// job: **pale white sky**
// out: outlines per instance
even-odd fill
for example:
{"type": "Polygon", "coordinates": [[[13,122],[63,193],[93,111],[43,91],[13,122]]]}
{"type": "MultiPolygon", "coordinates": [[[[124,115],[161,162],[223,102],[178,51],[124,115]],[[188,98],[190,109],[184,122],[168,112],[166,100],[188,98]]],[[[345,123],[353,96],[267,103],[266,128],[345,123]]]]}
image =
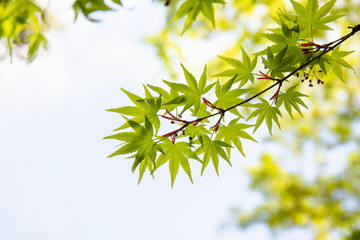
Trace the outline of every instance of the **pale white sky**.
{"type": "MultiPolygon", "coordinates": [[[[142,35],[161,29],[164,19],[164,8],[148,2],[129,11],[121,10],[101,16],[102,23],[94,24],[80,18],[74,26],[71,22],[72,16],[68,9],[58,10],[61,16],[71,18],[60,25],[62,30],[49,32],[49,50],[40,52],[39,57],[29,65],[16,57],[11,65],[7,59],[0,63],[0,216],[0,239],[9,240],[138,240],[143,239],[166,240],[231,240],[238,239],[255,240],[259,239],[266,240],[272,239],[270,233],[263,226],[257,226],[241,232],[233,228],[221,228],[230,218],[230,208],[236,206],[252,206],[260,197],[246,191],[248,181],[243,172],[243,167],[253,160],[260,145],[255,143],[246,144],[248,159],[234,155],[232,168],[224,163],[220,166],[220,178],[210,169],[200,178],[198,167],[193,170],[195,185],[190,184],[184,173],[180,173],[172,190],[168,171],[165,167],[157,173],[155,181],[148,176],[144,176],[142,183],[137,186],[137,175],[131,173],[131,162],[124,157],[106,158],[116,147],[117,142],[101,140],[121,124],[121,117],[104,109],[130,104],[119,89],[121,87],[142,95],[142,83],[154,83],[162,78],[161,66],[153,49],[141,41],[142,35]]],[[[293,240],[304,239],[302,233],[292,236],[293,240]]],[[[194,56],[201,54],[195,47],[194,56]]],[[[51,1],[55,6],[60,1],[51,1]]]]}

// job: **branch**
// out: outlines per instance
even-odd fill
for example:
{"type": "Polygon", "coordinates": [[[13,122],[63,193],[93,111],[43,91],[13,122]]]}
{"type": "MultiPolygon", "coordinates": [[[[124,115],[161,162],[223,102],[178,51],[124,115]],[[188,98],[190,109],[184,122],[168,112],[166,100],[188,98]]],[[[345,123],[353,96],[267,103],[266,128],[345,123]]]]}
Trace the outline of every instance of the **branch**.
{"type": "MultiPolygon", "coordinates": [[[[302,64],[287,75],[280,79],[271,79],[276,81],[276,82],[263,90],[241,102],[228,108],[224,109],[218,108],[207,100],[203,98],[203,99],[208,106],[219,111],[215,113],[190,121],[180,120],[185,124],[178,129],[174,131],[167,134],[163,135],[163,137],[176,136],[179,131],[183,131],[190,123],[195,125],[204,120],[218,115],[222,115],[219,120],[213,127],[216,131],[220,120],[224,117],[225,113],[246,103],[256,98],[277,86],[279,87],[278,90],[279,92],[282,83],[298,72],[303,69],[311,63],[319,59],[326,54],[333,50],[355,34],[360,31],[360,24],[353,27],[347,27],[353,30],[346,35],[332,42],[322,45],[311,43],[306,46],[315,46],[315,53],[321,51],[321,53],[316,56],[309,58],[306,62],[302,64]]],[[[276,99],[275,94],[272,98],[276,99]]],[[[262,76],[266,76],[266,75],[262,73],[262,76]]]]}

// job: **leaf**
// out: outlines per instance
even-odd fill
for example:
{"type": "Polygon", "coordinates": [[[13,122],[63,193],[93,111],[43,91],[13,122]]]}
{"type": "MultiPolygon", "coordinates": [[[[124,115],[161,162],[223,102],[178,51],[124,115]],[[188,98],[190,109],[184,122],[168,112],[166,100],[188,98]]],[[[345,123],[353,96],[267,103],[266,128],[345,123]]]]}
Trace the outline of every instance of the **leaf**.
{"type": "Polygon", "coordinates": [[[298,85],[295,85],[291,87],[287,89],[288,90],[284,93],[279,94],[277,105],[278,107],[284,104],[285,108],[291,117],[292,118],[293,118],[292,109],[294,109],[303,117],[301,110],[299,106],[300,105],[306,108],[307,108],[306,104],[302,101],[301,97],[308,97],[308,96],[299,92],[295,90],[298,85]]]}
{"type": "Polygon", "coordinates": [[[201,11],[205,18],[207,18],[212,24],[213,28],[215,28],[215,21],[214,8],[211,1],[206,0],[204,1],[205,0],[201,1],[201,11]]]}
{"type": "MultiPolygon", "coordinates": [[[[141,123],[144,122],[145,118],[149,119],[149,120],[154,126],[157,131],[159,130],[160,126],[160,121],[157,113],[160,109],[161,105],[161,98],[152,96],[148,90],[146,86],[143,87],[148,98],[142,98],[124,89],[121,89],[129,98],[136,106],[128,106],[117,108],[109,109],[106,111],[116,112],[124,116],[131,116],[132,121],[141,123]]],[[[125,128],[130,127],[127,121],[126,123],[116,130],[120,130],[125,128]]]]}
{"type": "MultiPolygon", "coordinates": [[[[232,87],[234,83],[236,76],[234,76],[234,77],[227,81],[224,85],[220,85],[219,81],[217,82],[216,89],[215,93],[218,100],[214,103],[217,107],[225,109],[235,105],[245,100],[239,98],[240,96],[245,94],[249,92],[249,89],[234,89],[230,90],[232,87]]],[[[238,109],[234,108],[234,109],[230,110],[230,112],[238,116],[238,117],[242,117],[243,116],[239,113],[238,109]]]]}
{"type": "Polygon", "coordinates": [[[262,58],[265,65],[269,70],[270,76],[273,77],[283,78],[284,76],[283,72],[289,72],[293,70],[294,68],[292,65],[292,61],[293,61],[295,57],[291,54],[289,54],[288,49],[288,45],[285,45],[283,49],[275,55],[273,53],[270,47],[268,47],[267,52],[267,58],[262,58]]]}
{"type": "Polygon", "coordinates": [[[166,139],[163,143],[160,144],[165,154],[161,154],[158,159],[156,163],[157,168],[163,164],[169,161],[169,167],[171,178],[171,186],[173,187],[180,165],[188,176],[191,182],[193,183],[189,161],[189,157],[190,158],[197,160],[201,162],[197,155],[190,149],[189,143],[181,142],[177,142],[173,144],[170,140],[166,139]]]}
{"type": "Polygon", "coordinates": [[[219,140],[211,140],[206,134],[203,138],[203,144],[196,150],[196,154],[203,154],[203,164],[201,172],[202,175],[204,171],[209,162],[212,161],[214,167],[216,171],[217,175],[219,175],[218,167],[219,163],[219,157],[227,161],[231,167],[231,163],[227,154],[224,148],[226,148],[233,147],[227,143],[224,142],[219,140]]]}
{"type": "Polygon", "coordinates": [[[236,59],[219,56],[222,59],[235,68],[229,69],[215,75],[213,76],[216,77],[232,77],[236,76],[235,81],[235,82],[239,82],[240,80],[240,87],[246,84],[249,80],[253,83],[254,81],[254,77],[252,72],[256,66],[257,62],[257,56],[255,56],[251,61],[250,59],[246,52],[242,48],[242,61],[236,59]]]}
{"type": "Polygon", "coordinates": [[[215,16],[213,3],[214,4],[218,3],[225,4],[225,2],[221,0],[187,0],[181,4],[179,8],[176,12],[174,17],[171,19],[170,23],[171,23],[187,15],[183,29],[181,34],[185,33],[191,26],[194,22],[199,14],[201,12],[205,18],[209,20],[214,28],[215,28],[215,16]]]}
{"type": "Polygon", "coordinates": [[[175,83],[163,80],[170,88],[176,91],[180,92],[184,94],[177,97],[166,103],[167,104],[185,104],[184,108],[182,112],[191,107],[194,107],[194,115],[200,109],[201,99],[202,95],[207,93],[216,84],[214,83],[206,85],[207,79],[207,73],[206,75],[207,68],[205,64],[202,74],[198,82],[193,75],[181,64],[187,84],[188,85],[180,83],[175,83]]]}
{"type": "Polygon", "coordinates": [[[111,1],[119,5],[123,5],[121,0],[113,0],[111,1]]]}
{"type": "Polygon", "coordinates": [[[306,6],[304,6],[299,3],[295,1],[291,0],[292,5],[294,9],[297,14],[300,27],[301,37],[305,38],[313,36],[313,30],[317,29],[324,30],[333,30],[328,26],[326,24],[331,22],[343,16],[344,15],[338,15],[334,14],[329,16],[327,16],[337,0],[330,0],[319,9],[319,5],[317,0],[308,0],[306,6]]]}
{"type": "MultiPolygon", "coordinates": [[[[80,11],[89,21],[97,22],[100,21],[89,16],[91,14],[97,11],[108,11],[112,10],[109,6],[105,4],[104,0],[76,0],[73,5],[73,9],[75,10],[75,22],[76,20],[80,11]]],[[[121,5],[121,2],[118,0],[114,0],[112,1],[119,4],[119,1],[121,5]]]]}
{"type": "Polygon", "coordinates": [[[282,117],[281,113],[277,107],[272,107],[265,99],[261,98],[260,97],[261,103],[254,104],[253,107],[257,108],[256,110],[252,112],[248,118],[248,120],[252,118],[257,117],[254,130],[253,129],[253,133],[258,129],[265,119],[270,134],[272,135],[272,123],[275,122],[280,129],[280,124],[278,119],[278,115],[282,117]]]}
{"type": "MultiPolygon", "coordinates": [[[[132,171],[134,172],[140,164],[139,175],[139,183],[144,173],[144,165],[142,163],[146,158],[146,161],[150,160],[155,167],[155,161],[157,152],[163,153],[163,151],[159,145],[153,140],[154,134],[153,127],[150,121],[145,117],[145,122],[143,127],[139,123],[129,120],[128,123],[131,128],[132,128],[133,132],[123,132],[108,136],[103,139],[115,139],[119,140],[123,142],[117,150],[113,153],[108,156],[109,158],[120,155],[136,153],[128,158],[135,158],[132,167],[132,171]]],[[[147,168],[152,169],[150,166],[147,168]]],[[[145,165],[148,165],[148,161],[145,165]]]]}
{"type": "Polygon", "coordinates": [[[32,33],[27,37],[28,45],[27,61],[31,62],[36,56],[37,52],[41,45],[45,50],[47,48],[47,44],[48,44],[47,40],[43,34],[42,35],[43,29],[41,23],[38,18],[35,17],[31,19],[30,29],[29,29],[32,33]]]}
{"type": "Polygon", "coordinates": [[[154,170],[154,166],[152,158],[149,156],[147,156],[143,159],[144,160],[140,162],[139,167],[139,174],[138,183],[139,185],[141,181],[144,174],[147,168],[151,174],[154,170]]]}
{"type": "Polygon", "coordinates": [[[343,67],[351,69],[355,72],[354,68],[347,62],[343,59],[345,57],[355,51],[340,51],[339,46],[332,51],[331,58],[331,69],[333,70],[337,77],[338,77],[343,81],[345,81],[343,74],[343,70],[342,69],[343,67]]]}
{"type": "MultiPolygon", "coordinates": [[[[253,137],[243,130],[253,126],[254,125],[250,125],[236,122],[240,119],[234,119],[226,126],[220,126],[220,127],[216,136],[217,141],[218,140],[224,140],[224,142],[235,145],[241,154],[245,157],[245,154],[242,145],[240,138],[241,140],[241,138],[250,140],[256,142],[257,142],[253,137]]],[[[230,148],[227,148],[228,152],[229,155],[230,152],[230,148]]]]}

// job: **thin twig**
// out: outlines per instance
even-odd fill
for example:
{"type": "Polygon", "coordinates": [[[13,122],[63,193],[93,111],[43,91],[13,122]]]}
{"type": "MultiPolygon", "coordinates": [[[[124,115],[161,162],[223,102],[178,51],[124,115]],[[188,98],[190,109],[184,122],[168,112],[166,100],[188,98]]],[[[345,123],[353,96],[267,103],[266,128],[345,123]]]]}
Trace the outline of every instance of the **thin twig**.
{"type": "Polygon", "coordinates": [[[263,94],[276,86],[281,86],[283,82],[307,66],[311,63],[319,59],[323,56],[329,52],[333,50],[360,30],[360,24],[353,27],[347,27],[353,30],[346,35],[336,40],[326,44],[322,45],[324,49],[321,53],[314,57],[309,59],[284,77],[280,79],[276,79],[277,81],[273,84],[263,90],[252,96],[237,104],[225,109],[222,109],[215,113],[190,121],[183,120],[185,124],[180,128],[174,131],[164,135],[162,137],[167,136],[166,137],[177,134],[178,132],[183,130],[190,124],[196,124],[204,120],[218,115],[222,116],[220,119],[225,115],[225,113],[246,103],[247,103],[263,94]]]}

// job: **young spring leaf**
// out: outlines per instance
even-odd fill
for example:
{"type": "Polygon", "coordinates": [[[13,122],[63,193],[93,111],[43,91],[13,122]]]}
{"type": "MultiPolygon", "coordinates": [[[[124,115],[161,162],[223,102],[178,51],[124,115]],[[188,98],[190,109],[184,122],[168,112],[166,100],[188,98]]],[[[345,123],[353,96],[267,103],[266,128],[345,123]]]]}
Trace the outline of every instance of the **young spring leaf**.
{"type": "Polygon", "coordinates": [[[211,160],[213,164],[216,171],[217,175],[219,175],[218,167],[219,163],[219,157],[225,160],[231,165],[231,163],[227,154],[224,149],[227,148],[231,148],[232,146],[227,143],[224,142],[219,140],[211,140],[206,134],[203,138],[203,144],[196,150],[196,154],[203,154],[203,166],[201,171],[201,175],[211,160]]]}
{"type": "Polygon", "coordinates": [[[252,118],[257,117],[253,133],[258,129],[265,119],[270,134],[272,134],[272,123],[275,122],[280,129],[280,124],[278,118],[278,114],[281,118],[282,117],[281,113],[277,107],[274,107],[269,104],[269,102],[262,98],[261,99],[260,97],[261,103],[254,104],[253,107],[257,108],[256,110],[252,112],[248,118],[248,120],[252,118]]]}
{"type": "Polygon", "coordinates": [[[185,104],[184,108],[182,112],[191,107],[195,108],[194,109],[194,114],[198,111],[200,107],[201,99],[202,95],[208,92],[215,84],[215,83],[210,84],[206,86],[207,76],[206,72],[208,68],[205,66],[202,74],[198,82],[193,75],[182,65],[183,70],[184,74],[187,84],[169,82],[164,80],[164,81],[171,89],[183,94],[173,99],[164,105],[173,104],[185,104]]]}
{"type": "Polygon", "coordinates": [[[185,16],[187,16],[185,22],[184,27],[182,31],[182,34],[188,30],[194,22],[199,14],[200,13],[202,13],[205,18],[209,20],[214,28],[215,28],[215,17],[213,4],[220,3],[220,4],[224,4],[226,3],[222,0],[188,0],[181,4],[175,15],[170,22],[173,22],[185,16]]]}
{"type": "MultiPolygon", "coordinates": [[[[245,94],[249,92],[249,89],[241,89],[239,88],[231,89],[234,83],[237,76],[235,75],[234,77],[227,81],[224,85],[220,85],[220,83],[218,80],[215,90],[216,97],[218,98],[216,102],[214,103],[217,107],[225,109],[230,107],[243,101],[243,99],[239,98],[240,96],[245,94]]],[[[233,108],[230,112],[238,116],[238,117],[242,117],[242,116],[237,108],[233,108]]]]}
{"type": "Polygon", "coordinates": [[[345,57],[355,51],[341,51],[340,52],[339,47],[334,49],[331,55],[331,69],[333,70],[337,77],[339,77],[342,81],[346,81],[345,80],[343,76],[343,71],[342,69],[343,67],[351,69],[355,72],[354,68],[347,62],[343,59],[345,57]]]}
{"type": "Polygon", "coordinates": [[[298,20],[300,25],[301,37],[305,38],[312,37],[313,30],[317,29],[324,30],[332,30],[327,24],[337,19],[344,15],[338,15],[334,14],[327,16],[330,11],[333,7],[336,1],[337,0],[333,0],[329,1],[325,4],[319,9],[318,0],[308,0],[306,6],[304,6],[297,2],[293,0],[291,0],[292,5],[294,9],[298,16],[298,20]]]}
{"type": "Polygon", "coordinates": [[[139,167],[139,174],[138,183],[139,185],[145,172],[148,169],[151,174],[155,169],[154,169],[155,167],[153,163],[153,158],[148,155],[140,162],[139,167]]]}
{"type": "MultiPolygon", "coordinates": [[[[144,122],[145,118],[148,118],[149,120],[154,126],[157,131],[160,127],[160,122],[159,118],[157,114],[161,106],[161,98],[152,96],[149,92],[145,86],[144,87],[147,98],[142,98],[124,89],[121,89],[129,98],[136,106],[126,106],[118,108],[108,109],[107,111],[119,113],[127,119],[127,117],[132,117],[131,120],[140,123],[144,122]]],[[[120,130],[131,126],[127,122],[116,130],[120,130]]]]}
{"type": "Polygon", "coordinates": [[[254,81],[254,77],[252,72],[256,66],[257,62],[257,54],[251,61],[250,58],[247,54],[243,48],[242,50],[242,61],[236,59],[219,56],[222,59],[232,66],[234,67],[234,68],[226,70],[222,72],[215,75],[213,76],[216,77],[232,77],[236,76],[235,81],[235,82],[239,82],[240,80],[240,87],[246,84],[249,80],[253,83],[254,81]]]}
{"type": "Polygon", "coordinates": [[[288,45],[286,45],[282,50],[275,55],[272,51],[270,47],[267,50],[267,56],[266,58],[262,57],[263,62],[268,69],[269,69],[270,75],[272,77],[276,77],[283,78],[285,72],[289,72],[293,70],[294,68],[292,65],[292,61],[294,60],[294,56],[288,53],[288,45]]]}
{"type": "Polygon", "coordinates": [[[138,123],[134,121],[129,120],[128,123],[134,132],[122,132],[109,136],[108,136],[103,139],[114,139],[119,140],[124,142],[120,148],[107,157],[113,157],[119,155],[129,154],[135,152],[135,155],[130,156],[129,158],[135,158],[132,168],[133,173],[139,165],[146,157],[150,157],[151,160],[155,163],[156,154],[158,151],[163,152],[161,148],[153,139],[154,135],[153,126],[146,116],[144,126],[142,126],[138,123]]]}
{"type": "Polygon", "coordinates": [[[192,151],[190,147],[191,147],[189,143],[181,142],[172,143],[170,140],[166,139],[163,143],[160,144],[164,152],[165,153],[160,155],[156,163],[156,168],[157,168],[167,162],[169,162],[169,167],[171,179],[171,186],[173,186],[180,166],[181,166],[188,176],[191,182],[193,182],[189,161],[189,157],[196,160],[201,161],[198,156],[192,151]]]}
{"type": "MultiPolygon", "coordinates": [[[[234,119],[226,126],[220,126],[220,127],[216,136],[217,141],[218,140],[224,140],[224,142],[235,145],[241,154],[245,157],[245,154],[242,146],[241,139],[246,139],[257,142],[253,137],[243,130],[253,126],[254,125],[250,125],[241,123],[237,123],[239,119],[234,119]]],[[[228,155],[230,155],[230,148],[227,148],[228,152],[228,155]]]]}
{"type": "Polygon", "coordinates": [[[303,107],[307,108],[306,104],[302,101],[301,97],[308,97],[308,96],[299,92],[295,90],[298,85],[295,85],[291,87],[287,89],[288,90],[284,93],[279,94],[277,104],[278,107],[284,104],[285,108],[291,117],[292,119],[293,117],[292,109],[294,109],[302,116],[303,116],[299,105],[303,106],[303,107]]]}
{"type": "MultiPolygon", "coordinates": [[[[100,20],[95,19],[90,16],[93,12],[100,11],[108,11],[112,10],[109,6],[105,4],[104,0],[76,0],[73,5],[73,8],[75,12],[75,21],[77,18],[80,11],[89,21],[97,22],[100,20]]],[[[118,0],[114,0],[114,2],[119,4],[118,2],[122,3],[118,0]]]]}

